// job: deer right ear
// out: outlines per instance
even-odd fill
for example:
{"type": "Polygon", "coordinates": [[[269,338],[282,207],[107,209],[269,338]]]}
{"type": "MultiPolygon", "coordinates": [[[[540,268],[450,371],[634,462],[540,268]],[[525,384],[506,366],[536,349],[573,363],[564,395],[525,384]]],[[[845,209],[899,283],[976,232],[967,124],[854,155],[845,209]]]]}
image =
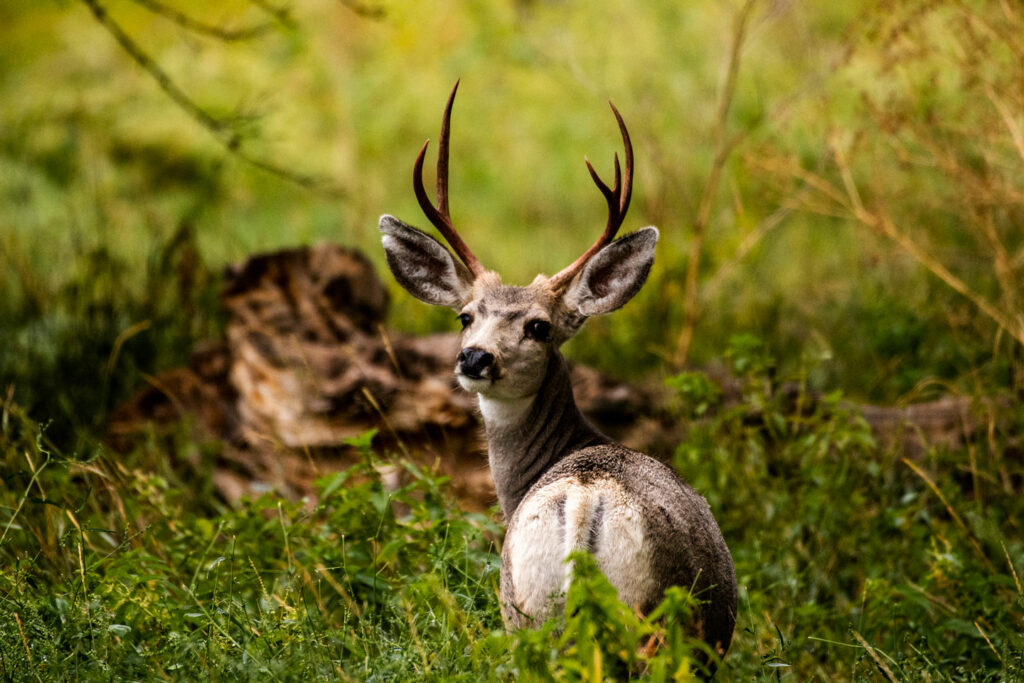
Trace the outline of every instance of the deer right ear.
{"type": "Polygon", "coordinates": [[[463,264],[455,260],[451,254],[440,242],[424,232],[407,225],[390,215],[383,215],[379,222],[387,263],[397,282],[417,299],[429,304],[445,306],[458,310],[462,308],[470,297],[474,278],[463,264]]]}
{"type": "Polygon", "coordinates": [[[655,227],[645,227],[613,242],[604,247],[588,261],[580,274],[569,286],[565,294],[565,300],[570,309],[586,317],[608,313],[621,307],[635,296],[645,282],[653,264],[655,248],[659,235],[655,227]]]}

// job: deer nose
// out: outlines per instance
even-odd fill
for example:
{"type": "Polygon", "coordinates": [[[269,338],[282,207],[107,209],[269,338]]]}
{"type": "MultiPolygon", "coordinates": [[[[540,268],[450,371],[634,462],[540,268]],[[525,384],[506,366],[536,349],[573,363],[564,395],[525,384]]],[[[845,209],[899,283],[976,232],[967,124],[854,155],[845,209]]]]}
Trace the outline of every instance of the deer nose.
{"type": "Polygon", "coordinates": [[[460,373],[474,379],[481,379],[485,377],[493,366],[495,358],[492,354],[481,349],[473,347],[468,347],[462,349],[458,357],[458,368],[460,373]]]}

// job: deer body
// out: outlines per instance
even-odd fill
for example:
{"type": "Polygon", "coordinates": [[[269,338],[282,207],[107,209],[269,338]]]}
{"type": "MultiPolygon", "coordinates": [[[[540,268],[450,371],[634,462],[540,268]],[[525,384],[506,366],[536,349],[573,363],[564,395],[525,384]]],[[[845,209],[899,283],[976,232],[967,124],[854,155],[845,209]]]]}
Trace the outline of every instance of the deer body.
{"type": "MultiPolygon", "coordinates": [[[[512,627],[537,626],[559,608],[572,572],[565,559],[572,551],[590,551],[624,602],[646,614],[660,602],[667,587],[678,585],[692,588],[699,599],[714,604],[735,605],[735,575],[729,553],[705,500],[682,481],[670,468],[648,456],[616,444],[592,427],[575,407],[565,360],[557,353],[552,356],[545,381],[528,408],[504,421],[485,418],[491,472],[508,525],[502,556],[501,589],[504,621],[512,627]]],[[[734,622],[733,611],[706,612],[701,628],[704,639],[724,652],[731,639],[734,622]]],[[[481,404],[494,403],[481,395],[481,404]]]]}
{"type": "Polygon", "coordinates": [[[590,551],[624,602],[645,613],[657,605],[670,585],[689,587],[704,604],[694,630],[720,655],[728,649],[734,628],[737,598],[735,571],[727,546],[705,500],[664,464],[612,441],[593,427],[578,410],[560,346],[577,332],[587,317],[617,310],[637,293],[651,270],[658,231],[650,226],[613,241],[631,199],[632,149],[623,121],[613,107],[626,147],[625,184],[616,157],[614,186],[609,189],[586,163],[608,203],[609,219],[603,236],[572,265],[550,278],[540,275],[527,287],[506,286],[496,273],[484,269],[452,227],[447,204],[447,141],[454,89],[444,113],[438,167],[438,206],[428,200],[421,184],[424,148],[415,164],[414,187],[422,208],[457,253],[459,261],[436,239],[385,214],[379,222],[388,263],[398,282],[421,301],[455,309],[463,326],[462,349],[455,363],[456,380],[466,390],[477,394],[486,432],[490,468],[508,527],[502,554],[501,583],[502,615],[509,629],[537,625],[562,606],[572,570],[565,558],[573,551],[590,551]]]}

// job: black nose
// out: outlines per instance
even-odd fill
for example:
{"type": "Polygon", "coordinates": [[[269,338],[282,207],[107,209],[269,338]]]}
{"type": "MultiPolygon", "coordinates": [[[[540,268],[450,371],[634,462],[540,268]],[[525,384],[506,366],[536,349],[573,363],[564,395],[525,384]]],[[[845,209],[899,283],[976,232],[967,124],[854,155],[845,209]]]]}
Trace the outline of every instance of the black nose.
{"type": "Polygon", "coordinates": [[[481,349],[473,347],[468,347],[461,350],[458,357],[458,367],[460,373],[474,379],[480,379],[484,377],[486,372],[491,368],[495,360],[492,354],[481,349]]]}

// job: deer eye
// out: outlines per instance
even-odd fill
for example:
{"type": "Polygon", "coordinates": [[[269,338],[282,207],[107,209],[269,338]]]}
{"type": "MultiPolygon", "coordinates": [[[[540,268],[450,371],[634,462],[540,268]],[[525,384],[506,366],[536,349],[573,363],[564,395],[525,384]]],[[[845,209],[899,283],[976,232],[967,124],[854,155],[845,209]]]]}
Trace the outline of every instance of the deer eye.
{"type": "Polygon", "coordinates": [[[526,323],[524,330],[525,336],[541,342],[545,342],[549,341],[551,329],[551,324],[545,320],[535,319],[526,323]]]}
{"type": "Polygon", "coordinates": [[[457,320],[461,323],[463,330],[467,327],[472,323],[473,319],[471,315],[467,313],[462,313],[457,316],[457,320]]]}

